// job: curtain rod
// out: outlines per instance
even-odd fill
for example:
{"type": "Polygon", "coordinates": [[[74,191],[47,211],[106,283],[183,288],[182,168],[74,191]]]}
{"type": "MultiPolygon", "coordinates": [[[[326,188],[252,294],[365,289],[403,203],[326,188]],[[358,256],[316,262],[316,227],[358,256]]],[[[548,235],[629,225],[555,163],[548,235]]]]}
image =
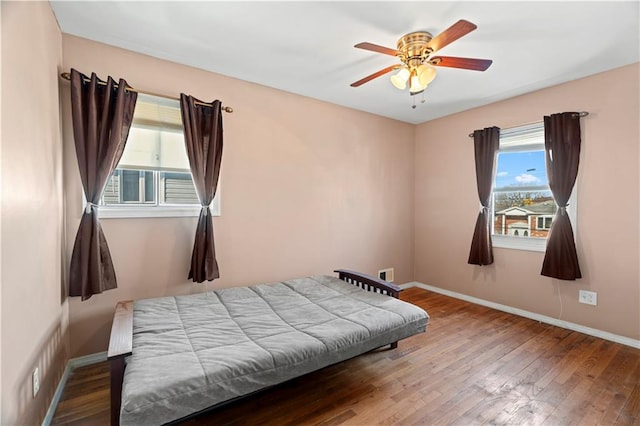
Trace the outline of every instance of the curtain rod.
{"type": "MultiPolygon", "coordinates": [[[[518,127],[529,125],[541,122],[542,121],[534,121],[536,122],[531,122],[507,128],[501,129],[502,130],[507,130],[512,129],[518,127]]],[[[589,112],[582,111],[582,112],[575,113],[574,116],[580,117],[584,117],[589,115],[589,112]]],[[[471,132],[468,136],[471,138],[475,135],[471,132]]]]}
{"type": "MultiPolygon", "coordinates": [[[[140,90],[129,87],[128,86],[126,90],[142,94],[153,96],[179,101],[179,98],[171,97],[150,92],[140,90]]],[[[70,80],[71,76],[69,72],[61,72],[61,77],[66,80],[70,80]]],[[[228,113],[233,113],[233,108],[228,106],[222,106],[221,109],[228,113]]],[[[198,105],[206,106],[210,106],[211,104],[198,101],[194,102],[198,105]]],[[[100,80],[99,79],[99,84],[105,85],[106,83],[100,80]]]]}

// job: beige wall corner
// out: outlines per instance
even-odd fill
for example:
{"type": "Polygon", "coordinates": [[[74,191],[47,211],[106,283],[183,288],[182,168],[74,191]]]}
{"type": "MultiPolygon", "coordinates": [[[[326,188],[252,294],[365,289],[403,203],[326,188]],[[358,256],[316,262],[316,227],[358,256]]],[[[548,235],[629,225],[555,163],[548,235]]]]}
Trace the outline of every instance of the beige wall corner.
{"type": "Polygon", "coordinates": [[[62,53],[61,33],[48,2],[1,2],[2,44],[2,86],[1,224],[1,353],[2,375],[0,424],[39,424],[44,417],[68,358],[68,305],[62,294],[62,226],[63,222],[62,185],[62,152],[58,84],[62,53]],[[40,390],[34,398],[32,391],[32,374],[35,368],[39,370],[40,390]]]}
{"type": "Polygon", "coordinates": [[[640,336],[640,275],[638,267],[640,240],[638,195],[640,191],[639,81],[638,63],[454,115],[420,125],[416,128],[415,185],[415,280],[444,289],[638,340],[640,336]],[[542,116],[565,111],[589,111],[589,116],[581,119],[582,146],[577,185],[577,250],[583,278],[575,281],[554,280],[540,275],[544,253],[494,248],[494,265],[480,267],[467,264],[470,243],[479,206],[476,189],[473,143],[468,134],[474,130],[495,125],[504,128],[542,120],[542,116]],[[579,289],[598,292],[598,306],[578,304],[579,289]]]}

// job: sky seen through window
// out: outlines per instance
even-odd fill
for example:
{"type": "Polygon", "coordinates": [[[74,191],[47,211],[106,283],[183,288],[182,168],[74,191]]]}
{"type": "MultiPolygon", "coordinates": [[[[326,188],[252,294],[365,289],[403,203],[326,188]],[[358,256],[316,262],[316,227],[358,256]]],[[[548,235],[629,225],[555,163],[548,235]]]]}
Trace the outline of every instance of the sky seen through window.
{"type": "Polygon", "coordinates": [[[537,186],[548,185],[545,164],[545,154],[543,150],[541,151],[519,152],[502,152],[498,154],[496,175],[495,180],[495,188],[537,186]]]}

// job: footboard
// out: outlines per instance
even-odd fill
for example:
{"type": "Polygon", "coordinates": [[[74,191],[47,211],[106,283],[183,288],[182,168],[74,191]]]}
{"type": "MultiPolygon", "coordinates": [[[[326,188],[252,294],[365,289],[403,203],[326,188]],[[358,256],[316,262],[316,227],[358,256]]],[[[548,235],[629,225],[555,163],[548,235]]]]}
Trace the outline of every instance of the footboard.
{"type": "Polygon", "coordinates": [[[133,301],[124,301],[117,304],[112,325],[108,352],[107,354],[110,366],[110,379],[111,425],[115,426],[119,425],[123,381],[124,377],[125,363],[125,358],[132,354],[133,326],[133,301]]]}
{"type": "Polygon", "coordinates": [[[401,288],[393,284],[371,276],[353,271],[341,269],[333,271],[339,274],[339,279],[359,287],[365,290],[388,295],[398,299],[401,288]]]}

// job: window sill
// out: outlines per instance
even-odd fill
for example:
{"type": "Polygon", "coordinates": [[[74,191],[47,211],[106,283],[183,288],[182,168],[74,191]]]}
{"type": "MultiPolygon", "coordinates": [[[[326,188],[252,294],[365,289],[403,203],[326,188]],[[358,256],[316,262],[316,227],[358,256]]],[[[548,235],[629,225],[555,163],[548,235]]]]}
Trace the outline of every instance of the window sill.
{"type": "Polygon", "coordinates": [[[494,248],[502,248],[540,252],[545,252],[547,240],[542,238],[521,237],[497,235],[492,235],[492,243],[494,248]]]}
{"type": "MultiPolygon", "coordinates": [[[[172,217],[198,217],[200,213],[201,207],[197,205],[195,206],[171,206],[155,207],[133,206],[118,207],[100,206],[98,210],[98,215],[100,219],[131,218],[149,218],[172,217]]],[[[213,217],[220,216],[219,210],[214,207],[210,208],[213,217]]]]}

